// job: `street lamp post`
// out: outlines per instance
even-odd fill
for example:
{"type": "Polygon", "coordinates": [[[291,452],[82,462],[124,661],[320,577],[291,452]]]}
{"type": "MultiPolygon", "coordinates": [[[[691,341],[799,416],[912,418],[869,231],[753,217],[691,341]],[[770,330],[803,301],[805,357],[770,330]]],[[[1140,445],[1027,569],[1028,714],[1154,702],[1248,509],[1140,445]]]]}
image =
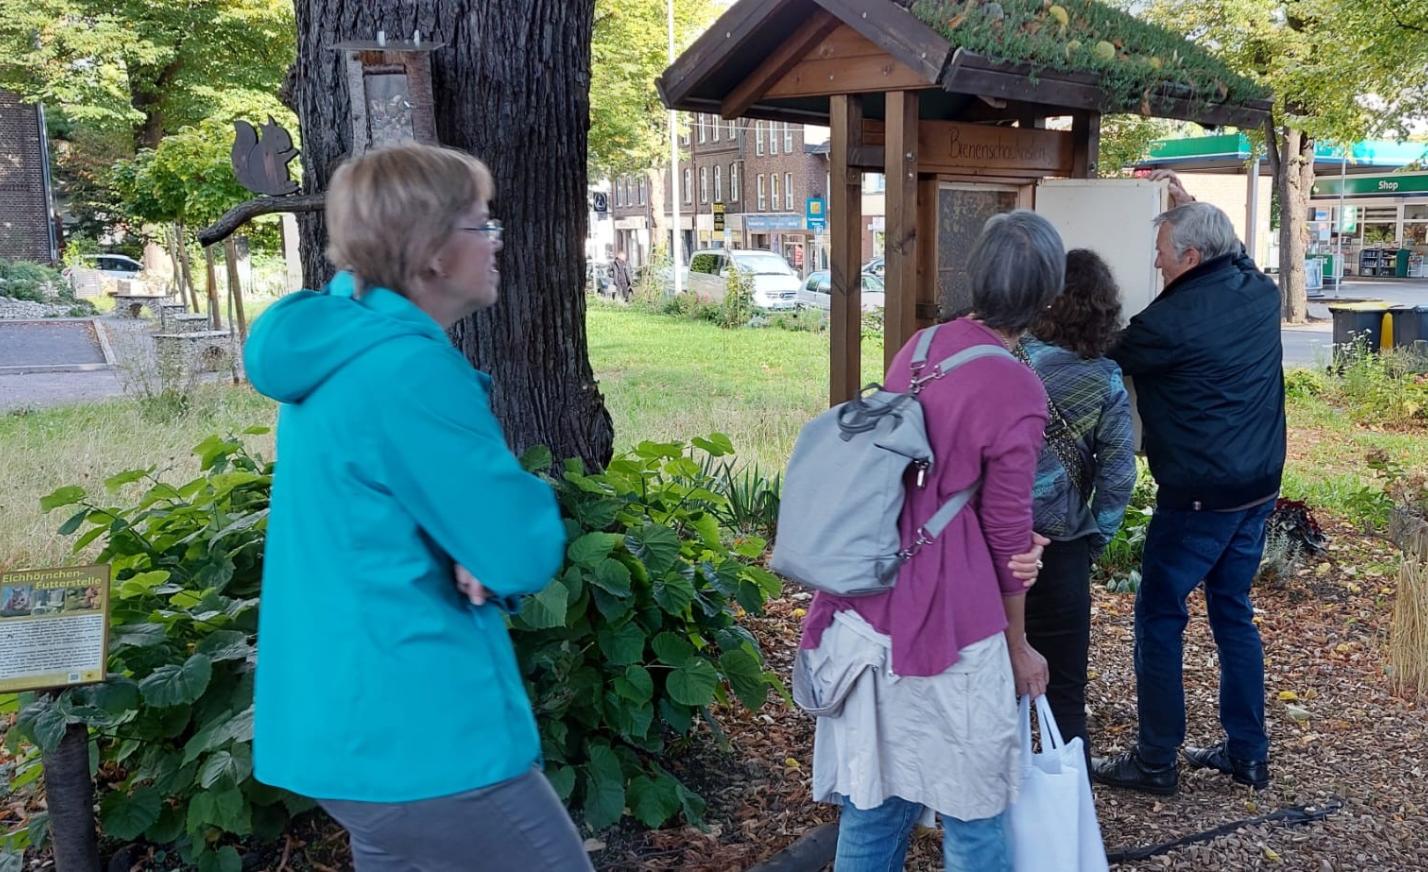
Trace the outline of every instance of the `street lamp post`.
{"type": "MultiPolygon", "coordinates": [[[[669,125],[671,168],[670,167],[672,212],[671,247],[671,268],[674,290],[677,295],[682,291],[682,259],[680,197],[680,170],[678,140],[678,114],[672,108],[669,113],[669,125]]],[[[668,36],[669,64],[674,64],[676,57],[674,0],[667,0],[668,36]]]]}

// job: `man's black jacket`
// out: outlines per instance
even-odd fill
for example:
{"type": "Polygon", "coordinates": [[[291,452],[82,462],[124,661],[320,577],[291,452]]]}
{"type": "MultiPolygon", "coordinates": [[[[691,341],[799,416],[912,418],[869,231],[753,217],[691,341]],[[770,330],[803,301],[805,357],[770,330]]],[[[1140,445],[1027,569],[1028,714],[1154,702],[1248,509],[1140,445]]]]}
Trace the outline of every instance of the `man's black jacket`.
{"type": "Polygon", "coordinates": [[[1278,493],[1287,448],[1280,325],[1280,295],[1277,286],[1243,253],[1211,259],[1174,280],[1147,309],[1133,317],[1110,355],[1133,380],[1149,463],[1159,487],[1158,504],[1170,509],[1217,510],[1240,508],[1278,493]]]}

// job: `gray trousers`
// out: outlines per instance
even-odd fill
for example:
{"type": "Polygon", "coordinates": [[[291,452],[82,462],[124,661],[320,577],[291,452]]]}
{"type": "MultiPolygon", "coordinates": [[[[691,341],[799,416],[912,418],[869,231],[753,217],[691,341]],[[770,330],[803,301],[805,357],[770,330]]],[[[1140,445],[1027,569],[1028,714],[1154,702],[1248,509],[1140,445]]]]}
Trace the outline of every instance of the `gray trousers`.
{"type": "Polygon", "coordinates": [[[515,779],[458,795],[407,803],[377,803],[325,800],[319,804],[349,832],[356,872],[468,872],[473,869],[494,872],[534,872],[538,870],[582,872],[593,869],[576,828],[551,785],[537,768],[515,779]]]}

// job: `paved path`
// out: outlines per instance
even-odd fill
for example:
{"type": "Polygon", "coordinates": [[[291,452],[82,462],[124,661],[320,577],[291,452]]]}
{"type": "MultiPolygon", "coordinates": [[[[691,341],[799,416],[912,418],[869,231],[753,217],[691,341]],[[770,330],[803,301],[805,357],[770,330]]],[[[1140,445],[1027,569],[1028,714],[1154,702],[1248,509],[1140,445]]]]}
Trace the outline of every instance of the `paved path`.
{"type": "Polygon", "coordinates": [[[41,373],[18,375],[0,375],[0,414],[23,409],[35,409],[98,401],[120,396],[123,391],[118,375],[112,370],[83,372],[41,373]]]}

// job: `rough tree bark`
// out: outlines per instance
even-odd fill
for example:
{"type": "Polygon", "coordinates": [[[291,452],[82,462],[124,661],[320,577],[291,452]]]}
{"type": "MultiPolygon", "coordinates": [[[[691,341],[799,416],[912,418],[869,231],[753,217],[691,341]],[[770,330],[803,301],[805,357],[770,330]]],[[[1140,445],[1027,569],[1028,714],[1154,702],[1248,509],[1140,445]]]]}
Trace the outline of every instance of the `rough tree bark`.
{"type": "Polygon", "coordinates": [[[1307,251],[1308,211],[1314,176],[1314,139],[1289,124],[1278,130],[1272,119],[1267,124],[1267,150],[1273,173],[1280,206],[1279,286],[1281,290],[1284,320],[1291,323],[1303,323],[1308,320],[1306,278],[1304,263],[1307,251]]]}
{"type": "Polygon", "coordinates": [[[181,222],[175,223],[176,245],[184,284],[188,291],[188,302],[193,313],[198,313],[200,308],[198,300],[197,286],[194,281],[192,271],[192,264],[187,245],[187,231],[181,222]]]}
{"type": "MultiPolygon", "coordinates": [[[[613,427],[588,361],[583,284],[583,248],[587,227],[587,141],[593,0],[295,0],[299,47],[292,94],[302,130],[305,193],[320,192],[351,145],[350,109],[343,56],[329,47],[344,39],[372,39],[379,30],[406,40],[419,28],[424,39],[447,43],[433,55],[433,83],[439,139],[445,144],[471,152],[491,166],[497,190],[492,213],[506,225],[500,304],[457,325],[452,338],[473,364],[494,376],[493,407],[514,450],[544,443],[559,457],[579,457],[589,465],[604,465],[612,455],[613,427]]],[[[299,215],[305,285],[319,288],[332,270],[322,257],[326,231],[322,214],[299,215]]]]}

